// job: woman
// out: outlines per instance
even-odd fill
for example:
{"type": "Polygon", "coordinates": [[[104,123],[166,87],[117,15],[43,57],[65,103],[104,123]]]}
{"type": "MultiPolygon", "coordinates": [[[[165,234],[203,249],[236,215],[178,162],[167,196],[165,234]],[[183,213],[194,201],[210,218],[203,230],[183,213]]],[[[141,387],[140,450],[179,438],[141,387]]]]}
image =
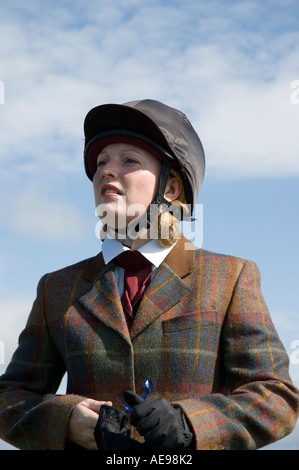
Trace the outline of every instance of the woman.
{"type": "Polygon", "coordinates": [[[96,206],[103,223],[103,251],[93,258],[44,276],[39,283],[37,297],[17,350],[0,383],[0,436],[20,449],[67,449],[74,445],[89,449],[181,450],[198,449],[256,449],[285,436],[294,428],[298,414],[299,395],[288,374],[288,358],[274,328],[260,289],[259,272],[254,262],[197,249],[179,232],[178,225],[181,213],[191,218],[203,180],[205,161],[202,144],[184,113],[153,100],[146,100],[117,105],[102,105],[91,110],[85,120],[85,168],[87,175],[93,182],[96,206]],[[58,397],[55,393],[66,370],[68,378],[66,395],[58,397]]]}

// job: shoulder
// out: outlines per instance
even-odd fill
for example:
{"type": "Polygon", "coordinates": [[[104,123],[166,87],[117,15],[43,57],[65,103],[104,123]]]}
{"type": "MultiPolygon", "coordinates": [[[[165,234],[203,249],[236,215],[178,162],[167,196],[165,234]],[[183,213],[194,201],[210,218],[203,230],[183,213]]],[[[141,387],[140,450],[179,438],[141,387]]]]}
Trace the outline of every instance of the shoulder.
{"type": "Polygon", "coordinates": [[[81,278],[84,279],[84,273],[88,271],[89,267],[92,266],[95,260],[99,255],[94,257],[88,258],[75,263],[56,270],[45,274],[41,279],[48,285],[54,283],[60,282],[66,284],[64,285],[72,284],[75,282],[80,280],[81,278]]]}
{"type": "Polygon", "coordinates": [[[48,273],[43,276],[38,283],[37,292],[38,297],[44,299],[48,306],[52,307],[52,313],[56,307],[62,311],[64,311],[74,299],[78,298],[87,292],[93,281],[84,274],[94,269],[93,266],[100,255],[97,256],[85,259],[57,270],[48,273]]]}
{"type": "Polygon", "coordinates": [[[239,257],[228,254],[219,253],[203,249],[195,248],[195,263],[198,268],[207,271],[213,272],[213,276],[221,274],[226,277],[239,277],[243,270],[248,273],[253,273],[257,276],[259,276],[259,269],[254,261],[239,257]]]}
{"type": "Polygon", "coordinates": [[[255,275],[260,273],[255,263],[249,260],[239,257],[212,251],[205,249],[196,247],[193,242],[189,240],[182,234],[180,239],[177,244],[168,256],[167,261],[174,271],[183,277],[188,273],[193,273],[193,276],[219,278],[236,280],[245,267],[248,271],[255,272],[255,275]]]}
{"type": "Polygon", "coordinates": [[[220,262],[229,263],[236,263],[243,264],[249,261],[243,258],[231,255],[212,251],[201,248],[196,248],[195,246],[195,256],[197,260],[201,260],[201,259],[206,261],[213,260],[211,261],[222,263],[220,262]]]}
{"type": "Polygon", "coordinates": [[[77,262],[73,264],[60,268],[51,272],[47,273],[48,276],[62,275],[65,273],[75,272],[76,273],[82,271],[92,263],[95,258],[96,257],[91,257],[77,262]]]}

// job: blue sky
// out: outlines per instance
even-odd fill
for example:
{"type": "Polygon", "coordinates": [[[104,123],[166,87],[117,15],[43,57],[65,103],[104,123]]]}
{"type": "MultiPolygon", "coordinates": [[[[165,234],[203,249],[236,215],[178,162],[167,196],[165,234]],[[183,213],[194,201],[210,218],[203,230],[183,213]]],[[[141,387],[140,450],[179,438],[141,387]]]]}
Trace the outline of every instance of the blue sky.
{"type": "MultiPolygon", "coordinates": [[[[0,358],[0,374],[4,371],[31,308],[39,278],[46,273],[94,255],[100,250],[100,243],[94,233],[97,220],[94,210],[92,187],[83,170],[83,120],[89,109],[99,104],[147,98],[157,99],[186,112],[200,136],[206,151],[207,169],[204,185],[198,202],[203,204],[203,248],[255,260],[261,272],[263,293],[280,336],[291,358],[291,376],[299,387],[299,346],[292,348],[299,341],[298,244],[299,234],[298,211],[299,189],[299,92],[294,87],[299,77],[299,5],[297,0],[246,1],[194,0],[171,1],[157,0],[86,0],[55,0],[51,2],[6,0],[0,3],[0,196],[2,202],[0,208],[0,353],[5,350],[5,357],[0,358]]],[[[269,447],[277,449],[299,449],[299,426],[290,436],[269,447]]],[[[0,441],[0,449],[10,447],[0,441]]]]}

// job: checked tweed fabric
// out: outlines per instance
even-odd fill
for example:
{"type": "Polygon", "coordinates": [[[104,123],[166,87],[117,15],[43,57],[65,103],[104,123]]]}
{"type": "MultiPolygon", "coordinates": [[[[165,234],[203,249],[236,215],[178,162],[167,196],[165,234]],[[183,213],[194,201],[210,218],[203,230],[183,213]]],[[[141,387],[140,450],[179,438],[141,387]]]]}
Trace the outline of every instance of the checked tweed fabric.
{"type": "Polygon", "coordinates": [[[152,379],[154,387],[150,397],[163,397],[182,408],[196,436],[196,449],[256,449],[283,437],[293,430],[298,416],[299,395],[288,374],[288,358],[273,325],[261,292],[259,270],[253,262],[200,249],[185,250],[186,239],[182,237],[160,267],[150,283],[139,306],[131,330],[127,326],[118,291],[113,261],[105,267],[101,253],[93,258],[44,276],[39,282],[37,294],[27,325],[20,337],[19,346],[6,372],[0,379],[0,436],[15,446],[24,449],[65,449],[69,416],[74,406],[86,397],[102,400],[112,400],[114,406],[121,406],[116,398],[128,389],[143,395],[145,379],[152,379]],[[67,373],[67,394],[57,397],[56,391],[65,372],[67,373]]]}

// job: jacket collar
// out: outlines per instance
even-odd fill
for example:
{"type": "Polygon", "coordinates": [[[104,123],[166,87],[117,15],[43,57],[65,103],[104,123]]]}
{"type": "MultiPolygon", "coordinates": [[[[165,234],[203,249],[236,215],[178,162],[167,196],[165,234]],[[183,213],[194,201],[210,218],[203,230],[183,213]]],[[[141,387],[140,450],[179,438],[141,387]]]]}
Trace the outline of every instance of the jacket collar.
{"type": "MultiPolygon", "coordinates": [[[[195,268],[195,257],[194,252],[195,248],[192,242],[191,242],[181,233],[181,237],[178,241],[175,246],[170,252],[167,256],[164,261],[180,278],[184,278],[186,276],[195,268]]],[[[90,282],[94,282],[95,280],[106,267],[103,257],[102,252],[95,256],[92,260],[90,264],[86,267],[82,275],[84,279],[90,282]]]]}

